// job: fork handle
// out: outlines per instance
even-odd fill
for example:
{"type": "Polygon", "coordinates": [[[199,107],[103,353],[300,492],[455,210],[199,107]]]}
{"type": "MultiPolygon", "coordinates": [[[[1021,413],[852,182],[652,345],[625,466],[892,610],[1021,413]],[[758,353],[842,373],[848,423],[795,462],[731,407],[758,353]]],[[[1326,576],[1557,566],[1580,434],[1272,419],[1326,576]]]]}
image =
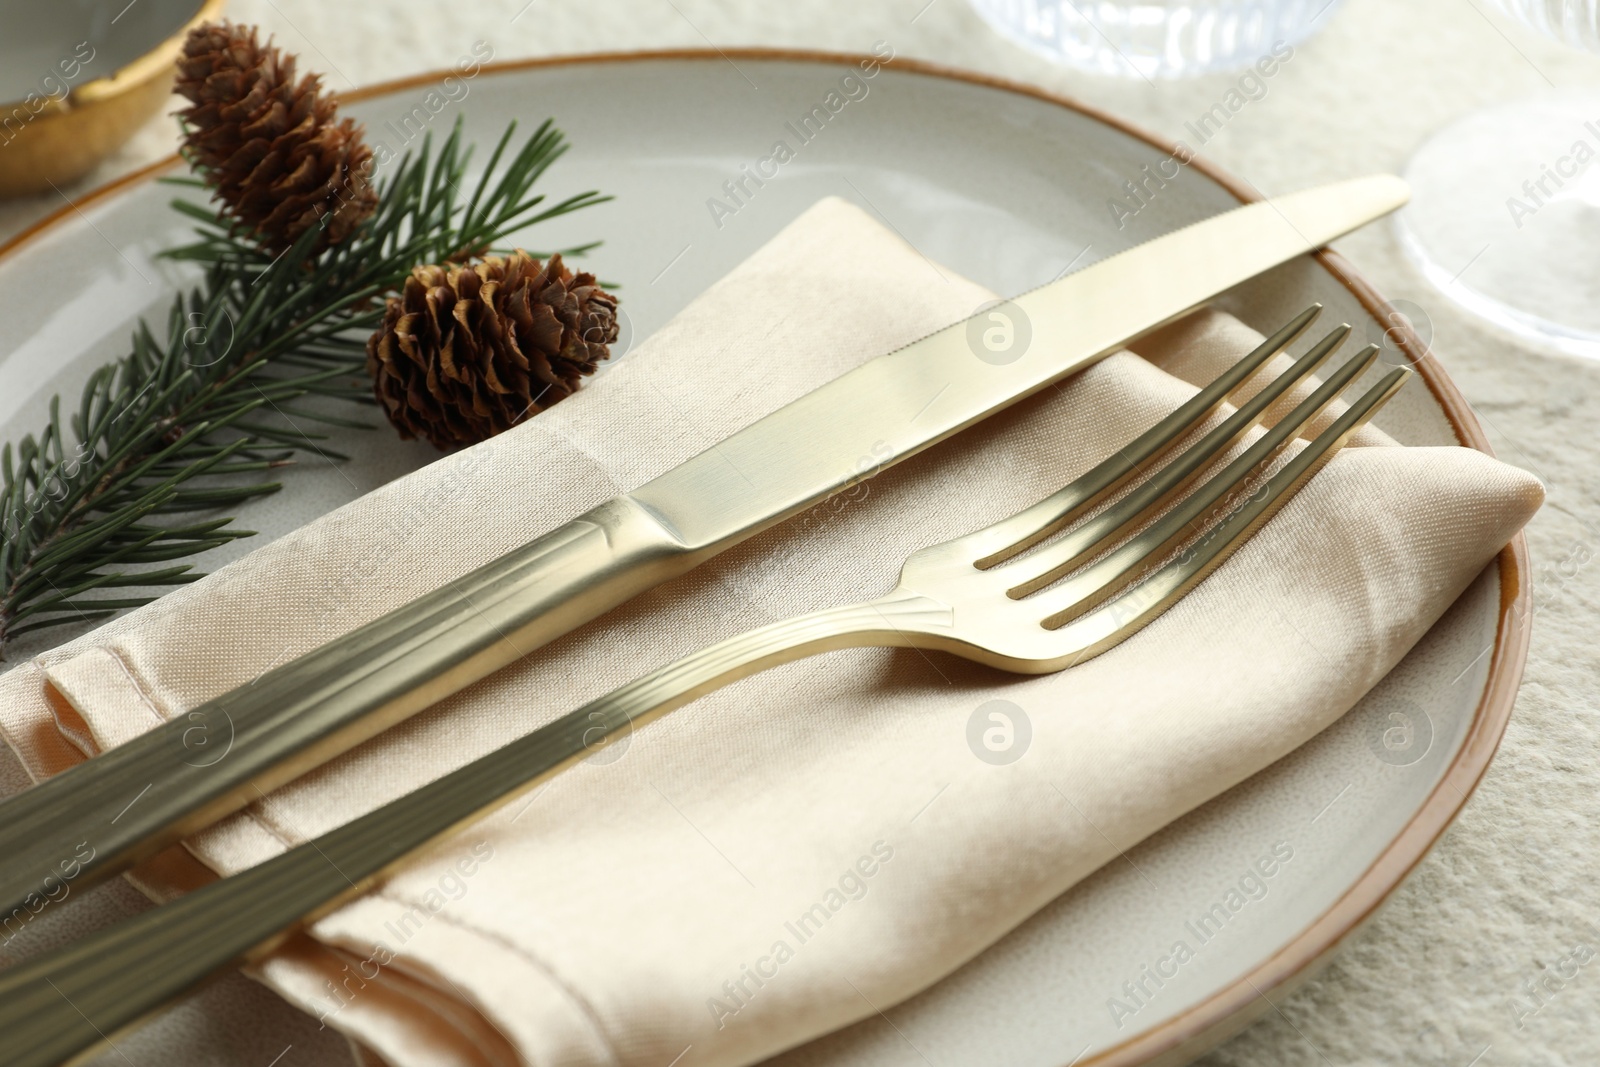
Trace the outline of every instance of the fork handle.
{"type": "Polygon", "coordinates": [[[50,902],[132,865],[610,608],[691,567],[704,556],[687,548],[631,498],[622,495],[431,593],[196,708],[0,803],[0,926],[10,933],[50,902]]]}
{"type": "Polygon", "coordinates": [[[901,595],[784,620],[703,649],[622,687],[394,801],[253,868],[218,881],[47,954],[0,973],[0,1030],[11,1067],[48,1067],[97,1044],[227,964],[265,954],[299,928],[371,886],[405,856],[503,804],[600,748],[615,734],[647,722],[725,684],[784,662],[839,648],[925,644],[925,636],[947,627],[951,610],[925,597],[901,595]]]}

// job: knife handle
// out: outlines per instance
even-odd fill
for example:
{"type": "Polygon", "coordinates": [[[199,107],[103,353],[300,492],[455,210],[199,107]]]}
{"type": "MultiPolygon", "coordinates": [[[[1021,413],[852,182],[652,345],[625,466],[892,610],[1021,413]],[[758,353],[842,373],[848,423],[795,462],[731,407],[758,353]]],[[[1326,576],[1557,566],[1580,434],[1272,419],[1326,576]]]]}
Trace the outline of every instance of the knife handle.
{"type": "Polygon", "coordinates": [[[643,591],[692,567],[700,559],[633,498],[623,495],[445,585],[172,720],[0,803],[0,941],[8,938],[48,903],[138,862],[643,591]]]}

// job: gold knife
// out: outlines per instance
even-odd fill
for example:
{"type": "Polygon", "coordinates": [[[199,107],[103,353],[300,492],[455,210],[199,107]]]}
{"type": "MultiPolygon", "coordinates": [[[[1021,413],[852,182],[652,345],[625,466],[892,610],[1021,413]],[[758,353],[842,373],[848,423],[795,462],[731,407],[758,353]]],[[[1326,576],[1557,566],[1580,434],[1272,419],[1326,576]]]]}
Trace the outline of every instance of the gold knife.
{"type": "Polygon", "coordinates": [[[985,320],[960,322],[864,364],[751,424],[666,473],[479,568],[184,715],[0,803],[0,922],[17,908],[37,910],[69,879],[76,888],[118,872],[610,609],[861,479],[858,456],[896,463],[1089,364],[1245,280],[1400,207],[1409,195],[1401,179],[1380,175],[1337,183],[1232,210],[1147,242],[1017,297],[1002,312],[1030,326],[1031,339],[998,357],[980,342],[985,320]],[[224,759],[198,762],[184,735],[198,728],[233,739],[224,759]]]}

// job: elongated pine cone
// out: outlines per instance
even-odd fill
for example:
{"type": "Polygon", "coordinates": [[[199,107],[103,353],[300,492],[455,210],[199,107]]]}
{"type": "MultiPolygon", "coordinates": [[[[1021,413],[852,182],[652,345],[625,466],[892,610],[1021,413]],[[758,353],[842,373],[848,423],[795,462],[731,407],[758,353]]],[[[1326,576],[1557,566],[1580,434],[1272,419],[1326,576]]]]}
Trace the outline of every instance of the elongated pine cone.
{"type": "Polygon", "coordinates": [[[233,218],[270,251],[285,250],[310,228],[321,228],[315,252],[342,241],[376,209],[377,195],[371,185],[372,153],[363,140],[361,128],[350,119],[338,120],[335,100],[321,91],[317,74],[295,79],[295,57],[258,42],[255,28],[223,23],[205,23],[189,33],[177,63],[176,90],[193,104],[180,114],[187,124],[186,148],[233,218]]]}
{"type": "Polygon", "coordinates": [[[504,431],[575,392],[582,376],[592,374],[618,336],[617,299],[599,287],[592,273],[573,274],[556,254],[544,265],[520,249],[510,256],[488,256],[474,264],[453,267],[425,266],[414,268],[400,296],[388,299],[384,321],[367,342],[367,365],[378,401],[403,438],[426,438],[442,450],[483,440],[504,431]]]}

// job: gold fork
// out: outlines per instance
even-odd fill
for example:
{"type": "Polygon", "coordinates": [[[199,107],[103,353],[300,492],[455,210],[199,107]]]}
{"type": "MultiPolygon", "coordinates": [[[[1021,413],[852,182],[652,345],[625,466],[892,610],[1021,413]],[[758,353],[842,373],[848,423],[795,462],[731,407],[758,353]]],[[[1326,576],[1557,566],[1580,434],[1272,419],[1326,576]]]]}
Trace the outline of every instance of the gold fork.
{"type": "Polygon", "coordinates": [[[265,954],[291,932],[365,889],[407,855],[547,779],[623,730],[636,727],[721,686],[775,665],[831,650],[860,646],[937,649],[1014,672],[1049,673],[1069,667],[1124,641],[1195,586],[1274,513],[1402,386],[1410,371],[1393,369],[1268,477],[1252,478],[1371,365],[1379,349],[1370,345],[1338,368],[1301,403],[1187,495],[1179,495],[1255,428],[1271,405],[1325,362],[1350,333],[1347,325],[1336,328],[1224,420],[1198,434],[1232,392],[1306,329],[1321,308],[1312,306],[1131,444],[1048,498],[987,528],[910,555],[893,592],[872,601],[805,614],[736,636],[669,664],[367,815],[259,865],[0,974],[0,1032],[11,1064],[44,1067],[92,1046],[230,962],[265,954]],[[1089,512],[1152,468],[1175,444],[1198,438],[1109,506],[1089,512]]]}

